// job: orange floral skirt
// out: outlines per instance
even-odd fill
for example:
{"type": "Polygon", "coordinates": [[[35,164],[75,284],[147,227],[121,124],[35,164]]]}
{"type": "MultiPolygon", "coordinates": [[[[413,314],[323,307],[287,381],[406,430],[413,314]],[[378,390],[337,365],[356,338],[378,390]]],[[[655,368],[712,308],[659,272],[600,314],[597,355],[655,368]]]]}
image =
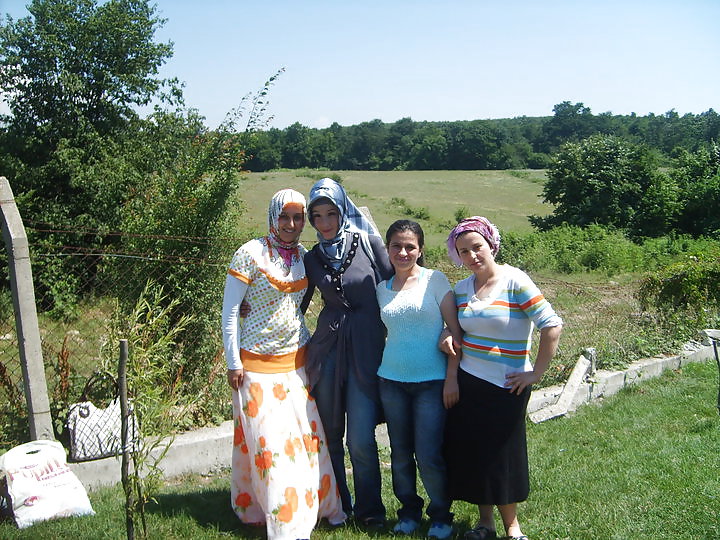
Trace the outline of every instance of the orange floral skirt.
{"type": "Polygon", "coordinates": [[[232,393],[235,428],[232,457],[231,503],[234,510],[244,524],[266,524],[268,540],[308,538],[316,523],[324,517],[333,525],[341,524],[346,517],[343,511],[323,430],[315,402],[308,392],[304,367],[288,373],[268,374],[245,371],[242,387],[232,393]]]}

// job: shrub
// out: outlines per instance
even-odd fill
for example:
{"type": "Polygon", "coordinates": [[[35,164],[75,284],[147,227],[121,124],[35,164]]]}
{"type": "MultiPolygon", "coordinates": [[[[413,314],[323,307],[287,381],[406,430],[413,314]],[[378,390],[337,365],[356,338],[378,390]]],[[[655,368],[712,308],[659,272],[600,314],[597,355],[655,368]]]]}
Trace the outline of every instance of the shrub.
{"type": "Polygon", "coordinates": [[[502,246],[498,258],[499,262],[508,263],[528,271],[547,270],[568,274],[578,272],[599,271],[609,275],[634,271],[642,266],[642,249],[626,238],[622,233],[595,224],[585,228],[564,225],[541,233],[536,232],[524,234],[508,232],[502,234],[502,246]]]}
{"type": "Polygon", "coordinates": [[[530,221],[538,230],[545,230],[564,224],[570,224],[584,227],[595,223],[618,228],[628,228],[633,234],[645,236],[659,236],[669,231],[677,211],[677,191],[673,181],[659,173],[652,153],[649,149],[618,137],[605,135],[593,135],[579,142],[570,142],[563,145],[548,168],[548,179],[543,189],[544,202],[554,203],[555,207],[551,215],[546,217],[531,216],[530,221]]]}
{"type": "Polygon", "coordinates": [[[716,310],[720,304],[720,254],[720,250],[716,247],[714,251],[698,256],[694,255],[688,256],[686,260],[672,264],[667,267],[646,276],[641,282],[638,293],[638,298],[644,309],[665,309],[688,308],[716,310]]]}
{"type": "Polygon", "coordinates": [[[340,174],[335,172],[331,173],[316,169],[298,169],[295,174],[298,177],[305,177],[309,178],[314,182],[315,182],[323,178],[330,178],[341,185],[343,180],[340,174]]]}
{"type": "Polygon", "coordinates": [[[428,207],[411,207],[404,198],[392,197],[389,205],[397,210],[404,215],[417,219],[424,220],[430,220],[430,215],[428,207]]]}
{"type": "Polygon", "coordinates": [[[467,206],[462,206],[458,208],[457,208],[454,214],[455,221],[458,223],[465,218],[470,216],[470,212],[467,206]]]}

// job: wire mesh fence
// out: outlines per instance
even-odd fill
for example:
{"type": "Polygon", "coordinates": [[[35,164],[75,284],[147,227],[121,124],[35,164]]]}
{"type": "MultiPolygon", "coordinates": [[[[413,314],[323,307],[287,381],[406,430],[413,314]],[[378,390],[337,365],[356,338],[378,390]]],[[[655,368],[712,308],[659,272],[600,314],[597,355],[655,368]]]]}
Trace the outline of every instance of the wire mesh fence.
{"type": "MultiPolygon", "coordinates": [[[[118,340],[144,323],[137,320],[137,303],[149,301],[143,295],[150,282],[163,289],[164,298],[177,302],[169,322],[188,316],[192,322],[184,330],[173,347],[175,357],[158,382],[173,391],[182,384],[183,391],[192,394],[193,404],[181,430],[231,418],[230,394],[225,382],[220,317],[225,271],[233,253],[247,238],[218,239],[156,235],[126,235],[100,234],[96,231],[58,229],[47,225],[26,222],[41,343],[55,436],[67,445],[68,435],[65,425],[69,407],[79,400],[85,383],[98,370],[117,372],[118,340]]],[[[0,450],[28,441],[28,418],[9,281],[5,264],[4,287],[0,296],[0,450]]],[[[108,405],[114,396],[108,391],[91,397],[99,408],[108,405]]],[[[315,309],[312,304],[306,318],[312,327],[315,309]]]]}

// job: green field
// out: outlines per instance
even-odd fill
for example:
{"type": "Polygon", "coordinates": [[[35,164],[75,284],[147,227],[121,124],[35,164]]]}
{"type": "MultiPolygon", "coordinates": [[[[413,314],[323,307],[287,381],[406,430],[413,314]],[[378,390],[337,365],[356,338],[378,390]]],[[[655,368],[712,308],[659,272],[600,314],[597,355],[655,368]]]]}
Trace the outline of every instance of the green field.
{"type": "MultiPolygon", "coordinates": [[[[550,205],[542,203],[541,192],[546,173],[541,170],[524,171],[287,171],[244,174],[239,195],[247,207],[242,225],[264,233],[266,226],[267,206],[271,196],[280,189],[293,188],[307,196],[316,178],[337,174],[349,195],[358,206],[367,206],[382,234],[394,220],[404,218],[415,219],[390,202],[394,198],[404,199],[409,208],[426,208],[430,219],[417,219],[425,230],[427,246],[434,247],[444,242],[457,210],[466,207],[469,215],[485,215],[502,230],[525,232],[532,229],[527,217],[532,214],[547,215],[553,209],[550,205]]],[[[309,247],[316,241],[314,231],[309,225],[301,237],[303,244],[309,247]]]]}

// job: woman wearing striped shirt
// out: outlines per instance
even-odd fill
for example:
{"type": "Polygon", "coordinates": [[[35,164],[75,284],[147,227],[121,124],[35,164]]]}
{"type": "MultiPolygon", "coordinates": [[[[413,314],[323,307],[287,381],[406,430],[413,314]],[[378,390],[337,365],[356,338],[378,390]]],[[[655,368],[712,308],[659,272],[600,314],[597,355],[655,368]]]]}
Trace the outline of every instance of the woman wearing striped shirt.
{"type": "MultiPolygon", "coordinates": [[[[563,322],[527,274],[517,268],[494,261],[500,247],[500,236],[496,227],[484,217],[475,216],[461,221],[451,232],[448,239],[448,254],[456,264],[465,266],[473,274],[456,285],[455,296],[459,321],[463,330],[462,357],[458,371],[459,403],[448,412],[445,444],[450,496],[454,500],[462,500],[478,505],[479,519],[477,526],[465,533],[467,540],[493,539],[497,537],[493,508],[497,505],[507,536],[514,540],[527,540],[520,527],[517,516],[517,503],[526,500],[529,493],[529,481],[525,424],[526,409],[532,385],[541,379],[556,351],[563,322]],[[534,326],[540,329],[539,347],[534,364],[530,360],[531,337],[534,326]]],[[[448,353],[454,353],[453,341],[447,338],[440,347],[448,353]]]]}

